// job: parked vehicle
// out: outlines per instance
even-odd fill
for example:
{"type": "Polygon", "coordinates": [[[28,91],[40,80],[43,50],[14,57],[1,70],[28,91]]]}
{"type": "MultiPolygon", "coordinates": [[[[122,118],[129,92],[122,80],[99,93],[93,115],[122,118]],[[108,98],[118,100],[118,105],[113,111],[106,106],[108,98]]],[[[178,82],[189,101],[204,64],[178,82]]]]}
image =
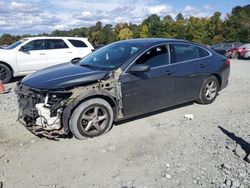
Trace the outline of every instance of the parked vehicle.
{"type": "Polygon", "coordinates": [[[32,37],[23,39],[15,43],[0,51],[0,79],[5,83],[9,82],[12,77],[27,75],[41,69],[54,65],[63,63],[68,62],[72,60],[79,59],[89,54],[93,50],[93,46],[90,44],[86,38],[66,37],[32,37]]]}
{"type": "Polygon", "coordinates": [[[227,57],[230,58],[238,59],[241,58],[246,58],[250,57],[250,44],[246,44],[241,46],[240,47],[232,48],[227,51],[227,57]]]}
{"type": "Polygon", "coordinates": [[[203,104],[210,104],[215,100],[218,92],[227,86],[230,72],[230,61],[224,57],[205,47],[188,41],[172,39],[132,39],[113,43],[103,47],[85,57],[77,64],[63,64],[44,69],[26,77],[19,83],[16,89],[20,110],[19,119],[30,131],[39,136],[45,136],[49,138],[54,138],[70,134],[72,133],[76,138],[81,139],[88,137],[96,137],[109,131],[112,126],[113,122],[147,113],[168,107],[192,101],[197,101],[203,104]]]}
{"type": "Polygon", "coordinates": [[[227,56],[227,51],[232,48],[236,48],[244,44],[240,43],[220,43],[212,46],[211,47],[212,49],[218,53],[223,55],[227,56]]]}

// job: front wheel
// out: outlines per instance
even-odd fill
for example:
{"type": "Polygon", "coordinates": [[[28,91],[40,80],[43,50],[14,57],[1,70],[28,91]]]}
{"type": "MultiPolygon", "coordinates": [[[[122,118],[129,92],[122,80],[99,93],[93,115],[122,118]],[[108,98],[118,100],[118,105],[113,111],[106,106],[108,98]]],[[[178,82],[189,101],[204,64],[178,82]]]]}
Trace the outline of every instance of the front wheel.
{"type": "Polygon", "coordinates": [[[218,93],[219,88],[219,84],[217,78],[214,76],[209,76],[204,82],[201,89],[199,99],[197,102],[203,104],[209,104],[213,102],[216,98],[218,93]]]}
{"type": "Polygon", "coordinates": [[[81,139],[86,139],[86,137],[95,137],[104,134],[109,131],[113,123],[113,111],[109,103],[106,101],[102,99],[98,98],[94,99],[91,99],[86,101],[82,103],[73,111],[69,124],[70,129],[74,136],[78,139],[83,140],[81,139]]]}
{"type": "Polygon", "coordinates": [[[2,64],[0,64],[0,80],[4,83],[6,83],[10,81],[12,77],[12,75],[11,71],[6,65],[2,64]]]}

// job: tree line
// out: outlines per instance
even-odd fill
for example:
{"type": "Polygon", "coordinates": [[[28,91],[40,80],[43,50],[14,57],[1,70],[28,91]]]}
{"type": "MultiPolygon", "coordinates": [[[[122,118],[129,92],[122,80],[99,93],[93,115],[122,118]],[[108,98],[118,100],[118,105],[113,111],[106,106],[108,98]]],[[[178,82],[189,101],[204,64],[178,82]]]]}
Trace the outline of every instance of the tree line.
{"type": "Polygon", "coordinates": [[[250,43],[250,4],[243,7],[238,6],[232,9],[231,14],[228,14],[223,20],[221,12],[216,12],[210,17],[192,17],[186,18],[180,13],[173,19],[169,14],[162,18],[156,14],[153,14],[144,19],[141,24],[123,23],[119,23],[114,26],[110,24],[103,25],[99,20],[94,26],[77,28],[69,30],[56,30],[49,34],[48,33],[44,33],[37,35],[17,35],[3,34],[0,38],[0,45],[8,45],[22,38],[33,36],[54,36],[87,37],[94,46],[107,44],[119,40],[135,38],[169,38],[184,39],[203,44],[212,45],[221,42],[237,42],[250,43]]]}

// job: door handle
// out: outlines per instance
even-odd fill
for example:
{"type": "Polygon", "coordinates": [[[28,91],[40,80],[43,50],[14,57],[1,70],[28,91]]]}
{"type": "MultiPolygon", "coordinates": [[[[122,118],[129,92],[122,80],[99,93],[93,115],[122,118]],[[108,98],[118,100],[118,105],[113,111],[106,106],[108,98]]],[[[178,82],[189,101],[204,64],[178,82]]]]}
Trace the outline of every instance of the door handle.
{"type": "Polygon", "coordinates": [[[200,68],[205,68],[207,66],[205,64],[201,63],[200,66],[200,68]]]}
{"type": "Polygon", "coordinates": [[[169,70],[168,69],[165,73],[165,75],[171,75],[175,72],[169,70]]]}
{"type": "Polygon", "coordinates": [[[41,53],[38,55],[46,55],[46,53],[41,53]]]}
{"type": "Polygon", "coordinates": [[[71,54],[73,52],[70,51],[66,52],[71,54]]]}

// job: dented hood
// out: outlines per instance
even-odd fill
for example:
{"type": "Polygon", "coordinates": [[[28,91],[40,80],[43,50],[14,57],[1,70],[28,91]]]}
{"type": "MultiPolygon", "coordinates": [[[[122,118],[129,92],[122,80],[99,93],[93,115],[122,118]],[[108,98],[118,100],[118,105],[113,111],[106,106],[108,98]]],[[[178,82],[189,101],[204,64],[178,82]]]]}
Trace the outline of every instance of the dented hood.
{"type": "Polygon", "coordinates": [[[83,66],[77,65],[70,63],[64,63],[66,64],[62,64],[43,69],[25,77],[22,81],[22,84],[32,87],[32,88],[43,89],[47,90],[48,89],[60,89],[74,86],[79,85],[83,85],[97,81],[102,79],[106,76],[109,71],[98,70],[83,66]]]}

